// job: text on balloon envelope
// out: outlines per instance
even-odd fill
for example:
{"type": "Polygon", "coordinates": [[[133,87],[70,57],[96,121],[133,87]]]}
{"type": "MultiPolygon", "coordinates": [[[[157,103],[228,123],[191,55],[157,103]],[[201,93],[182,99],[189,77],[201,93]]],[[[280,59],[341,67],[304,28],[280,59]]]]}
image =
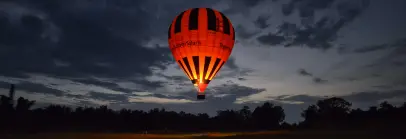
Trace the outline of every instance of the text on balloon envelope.
{"type": "MultiPolygon", "coordinates": [[[[171,48],[171,50],[178,49],[176,48],[190,47],[197,46],[201,46],[202,43],[199,41],[184,41],[186,42],[177,43],[173,44],[171,48]]],[[[223,49],[230,50],[231,50],[231,47],[223,44],[223,43],[218,44],[220,45],[214,45],[217,46],[223,49]]]]}

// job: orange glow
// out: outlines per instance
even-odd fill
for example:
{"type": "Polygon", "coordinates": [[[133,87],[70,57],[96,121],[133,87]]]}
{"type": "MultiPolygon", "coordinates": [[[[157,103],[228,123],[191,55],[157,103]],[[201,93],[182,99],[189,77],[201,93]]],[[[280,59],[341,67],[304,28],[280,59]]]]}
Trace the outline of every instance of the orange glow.
{"type": "MultiPolygon", "coordinates": [[[[155,139],[159,138],[163,139],[168,138],[174,139],[175,138],[197,138],[201,137],[205,138],[224,137],[235,136],[239,136],[244,135],[240,138],[256,138],[253,136],[260,135],[275,135],[292,134],[292,132],[288,131],[263,131],[261,132],[209,132],[197,133],[169,134],[148,134],[126,133],[39,133],[31,135],[30,136],[30,137],[35,138],[62,138],[85,139],[103,139],[107,138],[134,139],[150,139],[155,138],[155,139]]],[[[26,136],[18,134],[16,134],[17,138],[21,137],[22,138],[26,137],[26,136]]],[[[269,136],[268,138],[272,137],[273,136],[269,136]]]]}
{"type": "Polygon", "coordinates": [[[199,89],[198,93],[199,91],[199,93],[203,93],[207,87],[208,85],[209,84],[199,83],[198,85],[199,89]]]}
{"type": "Polygon", "coordinates": [[[185,11],[178,15],[172,22],[168,31],[168,42],[174,58],[187,77],[191,80],[194,85],[198,87],[199,94],[203,93],[207,87],[209,83],[216,75],[228,59],[234,46],[235,38],[235,32],[230,20],[220,12],[209,8],[193,8],[185,11]]]}

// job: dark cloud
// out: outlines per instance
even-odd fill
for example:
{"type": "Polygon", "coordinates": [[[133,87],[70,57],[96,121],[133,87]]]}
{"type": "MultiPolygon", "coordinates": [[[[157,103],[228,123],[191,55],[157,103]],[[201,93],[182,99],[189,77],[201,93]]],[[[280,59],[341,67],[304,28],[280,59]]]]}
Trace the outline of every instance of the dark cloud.
{"type": "MultiPolygon", "coordinates": [[[[94,85],[129,94],[134,91],[144,91],[162,87],[165,82],[161,81],[149,81],[144,78],[152,74],[151,66],[164,69],[171,59],[162,55],[170,53],[168,48],[146,48],[141,45],[160,32],[149,29],[157,24],[149,23],[155,17],[154,13],[143,10],[141,1],[75,1],[71,2],[38,0],[27,2],[13,3],[9,9],[20,9],[23,14],[19,15],[10,10],[1,9],[0,20],[0,59],[0,65],[8,65],[0,67],[0,74],[10,77],[29,78],[23,73],[40,73],[70,80],[87,85],[94,85]],[[120,87],[117,82],[127,82],[137,84],[137,89],[131,89],[120,87]],[[111,81],[100,81],[91,77],[109,77],[111,81]]],[[[126,95],[111,95],[91,91],[90,96],[84,95],[76,95],[65,93],[59,90],[52,89],[40,84],[35,84],[28,82],[24,82],[18,85],[20,89],[28,92],[50,94],[61,97],[84,99],[94,98],[102,100],[123,101],[126,95]]],[[[162,34],[166,33],[166,28],[162,26],[162,34]]]]}
{"type": "Polygon", "coordinates": [[[312,76],[314,75],[310,73],[304,69],[299,69],[298,71],[299,75],[306,76],[312,76]]]}
{"type": "Polygon", "coordinates": [[[197,97],[195,97],[191,98],[186,96],[180,96],[170,95],[158,94],[154,93],[156,94],[148,95],[147,96],[157,97],[160,98],[175,99],[193,99],[197,97]]]}
{"type": "Polygon", "coordinates": [[[302,21],[300,25],[289,23],[284,23],[279,26],[277,33],[269,33],[265,35],[261,36],[257,38],[260,43],[272,46],[279,44],[284,44],[285,47],[298,46],[306,46],[310,48],[315,48],[324,50],[333,47],[333,43],[337,38],[337,32],[351,22],[362,13],[362,12],[368,5],[363,3],[359,0],[345,1],[341,1],[334,4],[334,0],[293,0],[288,3],[282,5],[282,13],[287,16],[291,14],[296,10],[299,10],[299,15],[302,21]],[[313,21],[315,12],[320,11],[321,12],[328,9],[336,11],[339,16],[339,18],[325,16],[321,18],[317,21],[313,21]]]}
{"type": "Polygon", "coordinates": [[[252,37],[258,33],[259,32],[248,32],[245,28],[240,25],[238,25],[235,30],[236,30],[236,34],[240,37],[244,39],[247,39],[252,37]]]}
{"type": "Polygon", "coordinates": [[[352,50],[349,48],[350,47],[344,44],[339,44],[339,47],[338,45],[337,50],[338,54],[346,54],[350,52],[352,50]]]}
{"type": "Polygon", "coordinates": [[[386,67],[384,68],[391,67],[395,67],[393,68],[399,67],[403,67],[406,60],[403,55],[406,55],[406,38],[400,38],[388,43],[381,44],[368,46],[356,49],[352,52],[357,53],[366,53],[378,51],[383,50],[389,50],[389,52],[381,57],[375,61],[366,65],[365,64],[365,68],[371,68],[376,67],[381,68],[386,67]]]}
{"type": "Polygon", "coordinates": [[[347,81],[357,81],[361,79],[353,78],[346,78],[347,81]]]}
{"type": "Polygon", "coordinates": [[[376,51],[381,50],[388,48],[386,44],[382,44],[380,45],[374,45],[366,47],[359,48],[354,50],[355,53],[364,53],[376,51]]]}
{"type": "Polygon", "coordinates": [[[154,89],[163,87],[166,82],[167,81],[150,81],[146,79],[141,79],[139,80],[129,80],[131,81],[135,82],[134,83],[142,85],[142,88],[139,89],[146,90],[154,90],[154,89]]]}
{"type": "Polygon", "coordinates": [[[232,56],[231,55],[225,64],[225,67],[228,67],[230,69],[239,69],[239,68],[235,62],[235,58],[232,56]]]}
{"type": "Polygon", "coordinates": [[[307,76],[312,77],[312,81],[315,83],[325,83],[328,81],[319,77],[316,77],[311,73],[306,70],[301,68],[301,69],[298,70],[298,74],[302,76],[307,76]]]}
{"type": "Polygon", "coordinates": [[[284,96],[280,96],[274,99],[277,99],[275,100],[288,101],[295,101],[307,103],[309,104],[310,103],[314,103],[318,101],[319,100],[323,99],[323,97],[314,96],[304,95],[296,95],[290,96],[282,95],[284,96]]]}
{"type": "Polygon", "coordinates": [[[276,45],[280,44],[285,41],[286,41],[285,37],[283,36],[276,35],[271,33],[266,34],[268,35],[264,35],[257,38],[258,41],[264,44],[267,44],[273,46],[271,45],[276,45]]]}
{"type": "Polygon", "coordinates": [[[230,96],[241,97],[250,95],[258,93],[265,91],[267,90],[263,88],[253,88],[245,86],[243,86],[233,83],[229,83],[231,84],[224,84],[220,86],[211,87],[211,88],[216,91],[214,92],[211,90],[207,93],[215,95],[216,94],[230,94],[230,96]]]}
{"type": "Polygon", "coordinates": [[[271,17],[267,16],[259,16],[255,22],[254,22],[257,27],[261,29],[267,28],[269,25],[267,22],[267,20],[271,17]]]}
{"type": "Polygon", "coordinates": [[[401,67],[405,66],[406,64],[406,62],[402,61],[395,61],[393,62],[394,66],[401,67]]]}
{"type": "Polygon", "coordinates": [[[393,53],[396,54],[402,54],[406,53],[404,51],[406,44],[406,38],[402,38],[398,39],[395,39],[394,41],[387,43],[380,44],[376,45],[372,45],[363,47],[356,49],[353,50],[354,53],[365,53],[377,51],[383,50],[391,48],[395,49],[396,50],[401,52],[399,53],[393,53]]]}
{"type": "MultiPolygon", "coordinates": [[[[28,93],[33,93],[48,94],[60,97],[63,96],[64,96],[65,92],[55,89],[50,88],[45,86],[41,84],[38,84],[24,81],[22,82],[15,84],[16,90],[16,91],[21,90],[21,91],[25,91],[28,93]]],[[[6,82],[0,82],[0,88],[8,89],[10,87],[10,83],[6,82]]]]}
{"type": "Polygon", "coordinates": [[[288,37],[293,35],[295,34],[297,30],[299,30],[298,26],[295,24],[287,22],[286,22],[282,23],[282,24],[278,26],[279,31],[277,32],[278,34],[282,33],[286,35],[284,36],[288,36],[288,37]]]}
{"type": "MultiPolygon", "coordinates": [[[[87,96],[75,94],[65,94],[66,97],[71,98],[84,99],[89,98],[87,96]]],[[[81,104],[82,104],[82,103],[81,102],[81,104]]]]}
{"type": "Polygon", "coordinates": [[[11,84],[7,82],[1,81],[0,82],[0,88],[9,89],[11,84]]]}
{"type": "Polygon", "coordinates": [[[390,89],[391,89],[394,87],[390,85],[376,85],[371,87],[382,89],[387,89],[385,90],[390,89]]]}
{"type": "Polygon", "coordinates": [[[80,83],[82,83],[88,85],[90,85],[101,86],[112,90],[121,92],[126,93],[131,93],[133,91],[140,91],[144,89],[142,88],[141,88],[138,90],[123,88],[118,85],[119,84],[113,83],[116,81],[112,80],[110,82],[106,81],[102,81],[95,79],[73,79],[71,80],[80,83]]]}
{"type": "Polygon", "coordinates": [[[232,56],[231,55],[225,64],[220,70],[215,77],[215,79],[230,78],[244,78],[244,76],[246,76],[250,73],[255,71],[253,69],[249,69],[241,68],[236,64],[235,60],[236,59],[232,56]]]}
{"type": "Polygon", "coordinates": [[[252,69],[244,69],[240,68],[236,69],[231,69],[227,67],[223,69],[223,68],[219,71],[215,77],[215,79],[233,78],[243,78],[248,75],[250,75],[248,74],[256,71],[252,69]]]}
{"type": "Polygon", "coordinates": [[[289,16],[292,13],[297,9],[299,12],[300,17],[304,17],[313,16],[315,10],[320,10],[328,8],[333,4],[335,0],[291,0],[289,3],[285,4],[282,7],[282,12],[283,12],[285,16],[289,16]]]}
{"type": "Polygon", "coordinates": [[[101,81],[93,79],[72,79],[72,81],[78,82],[90,85],[102,86],[107,87],[116,87],[117,85],[116,83],[101,81]]]}
{"type": "Polygon", "coordinates": [[[388,99],[397,98],[401,98],[405,99],[406,97],[406,91],[404,90],[392,90],[394,91],[378,92],[364,92],[354,93],[350,95],[344,96],[342,97],[345,99],[351,102],[366,103],[375,103],[381,100],[388,99]]]}
{"type": "Polygon", "coordinates": [[[90,98],[96,99],[99,100],[111,101],[120,102],[128,102],[128,95],[120,94],[109,94],[97,92],[89,92],[90,98]]]}
{"type": "Polygon", "coordinates": [[[252,7],[257,5],[262,1],[264,0],[243,0],[243,3],[249,7],[252,7]]]}
{"type": "Polygon", "coordinates": [[[320,77],[315,77],[314,79],[313,77],[313,82],[316,83],[326,83],[327,81],[327,80],[319,78],[320,77]]]}
{"type": "MultiPolygon", "coordinates": [[[[237,0],[233,1],[227,1],[227,3],[229,7],[225,10],[221,11],[222,12],[227,16],[228,14],[232,14],[241,13],[245,14],[249,13],[251,8],[256,6],[260,4],[260,3],[265,0],[237,0]]],[[[213,3],[217,2],[219,1],[213,1],[213,3]]]]}
{"type": "Polygon", "coordinates": [[[243,81],[248,80],[246,78],[240,77],[239,76],[238,80],[243,81]]]}
{"type": "MultiPolygon", "coordinates": [[[[92,99],[102,100],[113,101],[117,101],[124,102],[127,97],[126,95],[110,94],[95,92],[89,92],[89,95],[70,94],[56,89],[50,88],[42,84],[38,84],[25,81],[23,81],[16,84],[15,83],[16,91],[16,92],[20,91],[24,91],[28,93],[34,94],[43,94],[52,95],[58,97],[65,97],[75,99],[85,100],[92,99]]],[[[0,82],[0,88],[8,89],[10,87],[10,83],[6,82],[0,82]]],[[[77,104],[84,104],[81,102],[77,104]]]]}
{"type": "Polygon", "coordinates": [[[136,1],[123,1],[119,2],[107,1],[109,3],[103,6],[105,1],[77,1],[68,3],[63,1],[37,1],[29,2],[15,3],[13,8],[18,8],[26,10],[20,15],[11,13],[14,11],[1,11],[4,13],[0,21],[0,44],[3,48],[0,57],[0,65],[8,65],[0,69],[1,75],[11,76],[20,75],[23,73],[43,73],[61,76],[87,76],[118,77],[141,76],[152,75],[150,67],[154,66],[164,68],[163,64],[171,59],[162,56],[162,54],[170,53],[168,48],[146,48],[141,46],[141,43],[149,40],[153,32],[147,29],[150,27],[149,20],[152,16],[147,12],[142,9],[140,2],[136,1]],[[55,64],[54,60],[59,60],[70,64],[62,67],[55,64]],[[102,67],[94,63],[106,63],[112,66],[102,67]],[[15,18],[20,19],[16,23],[12,23],[8,18],[15,18]],[[47,35],[58,38],[54,40],[43,37],[47,35]]]}
{"type": "Polygon", "coordinates": [[[328,48],[332,47],[331,41],[332,41],[336,38],[336,34],[335,34],[338,30],[339,28],[337,23],[335,27],[330,27],[332,28],[324,27],[323,27],[326,22],[328,18],[326,17],[319,21],[314,25],[317,27],[309,27],[305,29],[303,29],[297,30],[293,36],[295,36],[293,40],[284,46],[287,46],[285,47],[295,46],[299,46],[303,45],[308,47],[311,48],[328,49],[328,48]]]}
{"type": "Polygon", "coordinates": [[[294,4],[290,3],[286,3],[288,4],[283,4],[282,7],[282,11],[283,15],[288,16],[292,14],[294,10],[294,4]]]}
{"type": "MultiPolygon", "coordinates": [[[[104,100],[111,101],[117,101],[124,102],[128,96],[129,95],[117,94],[109,94],[97,92],[89,92],[89,95],[70,94],[56,89],[50,88],[42,84],[38,84],[25,81],[23,81],[16,84],[15,84],[17,93],[19,91],[25,91],[28,93],[44,94],[53,95],[57,97],[63,97],[81,99],[83,100],[90,99],[104,100]]],[[[10,83],[4,82],[0,82],[0,88],[8,89],[10,85],[10,83]]],[[[86,80],[89,84],[100,85],[101,82],[93,82],[95,81],[90,82],[90,80],[86,80]]],[[[126,89],[122,88],[116,88],[116,91],[124,90],[127,91],[126,89]]],[[[103,86],[107,88],[113,90],[115,89],[111,87],[113,86],[103,86]]]]}
{"type": "Polygon", "coordinates": [[[348,66],[351,61],[351,59],[346,59],[342,60],[333,64],[329,67],[329,71],[331,71],[329,72],[339,70],[344,68],[348,66]]]}
{"type": "MultiPolygon", "coordinates": [[[[163,77],[167,80],[174,83],[181,83],[191,81],[185,76],[180,76],[176,75],[172,76],[165,75],[161,73],[157,73],[156,75],[162,77],[163,77]]],[[[179,70],[181,70],[180,68],[179,70]]]]}

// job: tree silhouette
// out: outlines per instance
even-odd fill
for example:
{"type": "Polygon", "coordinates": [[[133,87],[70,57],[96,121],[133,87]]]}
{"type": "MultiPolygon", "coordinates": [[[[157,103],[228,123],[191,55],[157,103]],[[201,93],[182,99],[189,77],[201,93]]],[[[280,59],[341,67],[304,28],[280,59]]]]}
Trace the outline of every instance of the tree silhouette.
{"type": "Polygon", "coordinates": [[[341,98],[335,97],[319,100],[316,104],[308,106],[301,114],[305,121],[291,124],[284,122],[285,114],[283,108],[267,102],[251,111],[247,105],[238,110],[227,109],[218,111],[216,116],[211,117],[205,113],[192,114],[190,113],[169,111],[163,108],[155,108],[148,111],[134,110],[127,109],[115,110],[110,109],[106,106],[94,107],[78,107],[73,109],[69,107],[61,105],[51,105],[41,108],[31,109],[35,102],[21,97],[17,99],[16,105],[13,105],[12,95],[8,96],[0,96],[0,132],[107,132],[134,132],[163,133],[188,132],[219,131],[280,130],[278,129],[293,130],[309,128],[334,129],[367,129],[383,131],[388,131],[402,130],[406,122],[406,103],[398,107],[392,105],[387,102],[383,102],[377,106],[371,106],[368,110],[356,109],[351,109],[351,103],[341,98]]]}
{"type": "Polygon", "coordinates": [[[18,97],[20,98],[17,100],[16,111],[21,112],[25,112],[29,111],[30,108],[34,105],[35,101],[31,101],[22,97],[18,97]]]}
{"type": "Polygon", "coordinates": [[[351,103],[341,98],[335,97],[331,97],[333,98],[328,98],[323,100],[319,100],[316,105],[310,105],[307,109],[302,112],[302,116],[306,120],[302,122],[306,126],[311,126],[315,128],[333,128],[342,127],[345,123],[347,119],[347,117],[350,111],[351,103]]]}
{"type": "Polygon", "coordinates": [[[259,128],[260,129],[276,129],[278,128],[280,123],[284,121],[285,116],[283,108],[279,106],[275,106],[271,103],[267,102],[265,102],[262,106],[258,107],[253,111],[252,116],[254,120],[255,124],[255,126],[259,128]]]}
{"type": "Polygon", "coordinates": [[[9,96],[0,95],[0,123],[4,123],[2,124],[0,124],[0,130],[8,131],[14,129],[14,127],[12,123],[15,117],[15,112],[13,106],[14,89],[14,85],[12,84],[11,83],[9,94],[9,96]]]}
{"type": "Polygon", "coordinates": [[[245,127],[245,129],[252,129],[254,127],[252,117],[252,112],[248,106],[243,106],[243,108],[239,110],[239,114],[241,115],[243,119],[242,124],[243,127],[245,127]]]}

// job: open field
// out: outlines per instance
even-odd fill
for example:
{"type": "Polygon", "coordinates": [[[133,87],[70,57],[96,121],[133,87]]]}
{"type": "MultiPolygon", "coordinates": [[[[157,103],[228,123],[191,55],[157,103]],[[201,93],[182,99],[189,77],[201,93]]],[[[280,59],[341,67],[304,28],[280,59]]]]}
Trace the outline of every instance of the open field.
{"type": "Polygon", "coordinates": [[[12,135],[4,136],[0,137],[2,139],[175,139],[179,138],[204,139],[210,138],[231,139],[299,139],[297,138],[304,139],[404,139],[406,136],[399,134],[391,134],[374,132],[356,131],[308,131],[304,132],[302,131],[298,132],[280,131],[269,131],[265,132],[251,132],[241,133],[235,132],[221,133],[217,133],[189,134],[138,134],[124,133],[120,134],[108,133],[55,133],[23,135],[12,135]]]}

